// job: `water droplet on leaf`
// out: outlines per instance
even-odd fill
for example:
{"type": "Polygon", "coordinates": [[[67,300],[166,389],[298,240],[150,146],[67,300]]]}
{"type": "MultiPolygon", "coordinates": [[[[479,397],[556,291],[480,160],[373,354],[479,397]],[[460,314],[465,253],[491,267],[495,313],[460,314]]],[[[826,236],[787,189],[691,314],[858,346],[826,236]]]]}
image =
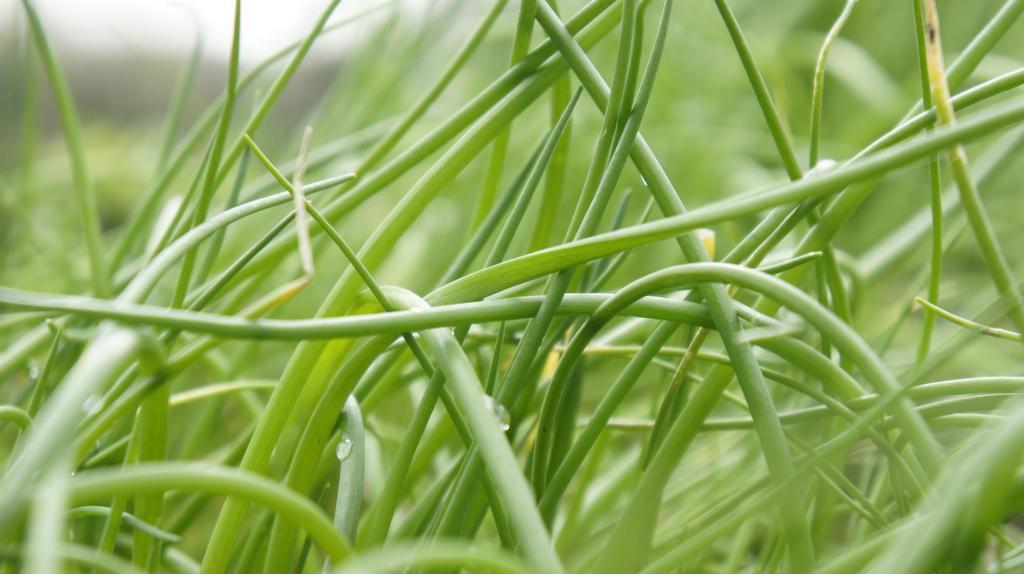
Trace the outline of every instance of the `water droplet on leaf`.
{"type": "Polygon", "coordinates": [[[504,406],[496,401],[489,395],[485,395],[484,398],[486,406],[497,418],[502,431],[508,431],[510,428],[510,423],[511,419],[510,414],[504,406]]]}
{"type": "Polygon", "coordinates": [[[339,442],[336,451],[336,455],[339,461],[343,461],[349,457],[352,451],[353,447],[352,441],[346,438],[339,442]]]}
{"type": "Polygon", "coordinates": [[[810,176],[817,175],[827,172],[837,167],[838,163],[834,160],[829,158],[823,158],[816,163],[816,164],[806,175],[810,176]]]}
{"type": "Polygon", "coordinates": [[[98,395],[91,395],[83,401],[82,407],[83,411],[86,415],[91,416],[96,414],[102,410],[103,404],[103,398],[98,395]]]}

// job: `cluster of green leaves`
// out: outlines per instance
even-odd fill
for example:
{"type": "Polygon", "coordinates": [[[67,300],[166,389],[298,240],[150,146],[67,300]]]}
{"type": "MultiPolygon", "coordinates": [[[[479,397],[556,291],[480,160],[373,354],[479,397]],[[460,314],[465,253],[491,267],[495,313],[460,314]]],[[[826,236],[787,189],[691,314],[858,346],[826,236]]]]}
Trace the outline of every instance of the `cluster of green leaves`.
{"type": "Polygon", "coordinates": [[[1024,0],[941,6],[955,15],[942,29],[935,0],[681,4],[668,0],[494,1],[488,8],[449,6],[419,13],[422,27],[411,26],[397,2],[363,6],[346,18],[332,18],[341,0],[328,0],[305,36],[244,73],[239,64],[246,2],[236,0],[224,94],[191,117],[202,43],[181,69],[158,140],[134,131],[152,166],[123,216],[100,219],[107,199],[86,157],[96,153],[34,2],[22,0],[20,152],[3,174],[12,261],[31,252],[27,265],[4,265],[0,309],[0,569],[47,573],[73,567],[116,572],[278,572],[483,571],[487,572],[1010,571],[1024,567],[1024,534],[1013,518],[1024,509],[1024,377],[1019,376],[1024,300],[1013,271],[1022,205],[997,193],[1022,175],[1014,161],[1024,141],[1024,68],[1011,31],[1024,10],[1024,0]],[[308,116],[268,122],[318,38],[355,25],[373,29],[373,41],[352,50],[308,116]],[[70,165],[70,180],[41,178],[36,150],[47,141],[37,100],[48,85],[70,165]],[[72,192],[77,220],[52,221],[53,207],[33,197],[72,192]],[[462,17],[477,20],[459,49],[436,41],[461,29],[462,17]],[[962,51],[943,48],[943,31],[965,42],[962,51]],[[844,36],[877,41],[877,54],[844,36]],[[949,310],[974,307],[973,319],[949,310]]]}

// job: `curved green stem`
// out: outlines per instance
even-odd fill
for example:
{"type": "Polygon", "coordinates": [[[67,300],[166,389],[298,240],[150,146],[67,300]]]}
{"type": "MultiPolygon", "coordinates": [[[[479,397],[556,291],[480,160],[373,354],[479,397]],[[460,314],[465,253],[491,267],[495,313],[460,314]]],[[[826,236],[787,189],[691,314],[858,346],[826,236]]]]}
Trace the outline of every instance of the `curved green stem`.
{"type": "Polygon", "coordinates": [[[32,422],[32,417],[24,410],[15,406],[9,405],[0,405],[0,422],[11,422],[20,427],[23,431],[29,429],[32,422]]]}
{"type": "Polygon", "coordinates": [[[1017,332],[981,324],[956,314],[918,296],[915,301],[933,314],[943,318],[955,324],[995,338],[1018,342],[1024,342],[1024,336],[1017,332]]]}
{"type": "Polygon", "coordinates": [[[314,503],[266,478],[239,470],[202,463],[147,463],[120,469],[91,470],[76,474],[70,481],[70,499],[74,505],[119,494],[161,493],[180,490],[199,492],[206,494],[237,496],[265,506],[289,521],[305,529],[334,563],[340,564],[352,555],[349,544],[314,503]]]}
{"type": "Polygon", "coordinates": [[[849,18],[858,0],[846,0],[844,7],[827,33],[820,50],[815,64],[812,90],[811,119],[810,128],[809,165],[812,169],[818,164],[819,156],[821,120],[824,96],[824,83],[827,63],[831,49],[849,18]]]}
{"type": "Polygon", "coordinates": [[[936,129],[933,133],[916,140],[895,146],[816,177],[803,179],[753,195],[721,201],[693,211],[563,244],[519,257],[465,276],[442,287],[429,295],[427,299],[435,305],[475,299],[553,271],[665,239],[743,215],[751,214],[772,207],[836,193],[852,184],[868,180],[956,143],[969,140],[1024,119],[1024,99],[998,106],[953,126],[936,129]]]}

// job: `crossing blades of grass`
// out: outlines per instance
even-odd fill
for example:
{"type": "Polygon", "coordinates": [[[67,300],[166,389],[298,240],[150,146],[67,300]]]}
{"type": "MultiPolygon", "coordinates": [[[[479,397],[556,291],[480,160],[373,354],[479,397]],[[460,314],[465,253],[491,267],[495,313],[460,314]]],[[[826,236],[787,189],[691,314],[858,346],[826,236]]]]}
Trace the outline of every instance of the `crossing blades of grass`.
{"type": "Polygon", "coordinates": [[[1017,375],[1024,308],[1015,275],[1024,117],[1018,24],[1024,0],[943,4],[942,46],[935,2],[728,2],[685,6],[666,0],[495,0],[486,4],[320,1],[296,40],[281,38],[286,21],[250,26],[260,7],[230,1],[227,21],[197,25],[178,62],[132,39],[113,56],[82,48],[85,23],[101,6],[61,19],[56,7],[25,0],[0,53],[0,82],[18,87],[0,105],[0,123],[19,126],[16,140],[0,137],[0,572],[86,570],[118,572],[525,572],[954,571],[1008,572],[1024,563],[1019,514],[1023,378],[1017,375]],[[277,50],[255,61],[256,41],[277,50]],[[119,72],[144,62],[147,77],[119,72]],[[139,91],[167,85],[165,97],[139,91]]]}

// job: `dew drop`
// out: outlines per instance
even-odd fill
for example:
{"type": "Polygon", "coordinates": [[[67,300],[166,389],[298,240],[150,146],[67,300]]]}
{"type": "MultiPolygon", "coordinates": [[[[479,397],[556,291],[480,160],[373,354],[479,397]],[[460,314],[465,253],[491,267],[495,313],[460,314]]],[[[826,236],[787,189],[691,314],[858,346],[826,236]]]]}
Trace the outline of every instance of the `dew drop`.
{"type": "Polygon", "coordinates": [[[36,382],[39,378],[40,374],[40,370],[38,366],[34,363],[29,366],[28,373],[29,379],[36,382]]]}
{"type": "Polygon", "coordinates": [[[808,176],[821,174],[829,171],[837,167],[838,163],[834,160],[829,158],[823,158],[817,162],[817,163],[807,174],[808,176]]]}
{"type": "Polygon", "coordinates": [[[487,407],[496,417],[502,431],[508,431],[510,428],[510,422],[511,418],[507,409],[501,404],[496,401],[489,395],[484,395],[484,400],[487,407]]]}
{"type": "Polygon", "coordinates": [[[350,439],[346,438],[339,442],[336,451],[336,455],[339,461],[343,461],[347,459],[350,455],[353,449],[353,445],[350,439]]]}
{"type": "Polygon", "coordinates": [[[101,396],[94,394],[85,399],[82,405],[82,409],[86,415],[91,416],[97,414],[103,408],[103,400],[101,396]]]}

